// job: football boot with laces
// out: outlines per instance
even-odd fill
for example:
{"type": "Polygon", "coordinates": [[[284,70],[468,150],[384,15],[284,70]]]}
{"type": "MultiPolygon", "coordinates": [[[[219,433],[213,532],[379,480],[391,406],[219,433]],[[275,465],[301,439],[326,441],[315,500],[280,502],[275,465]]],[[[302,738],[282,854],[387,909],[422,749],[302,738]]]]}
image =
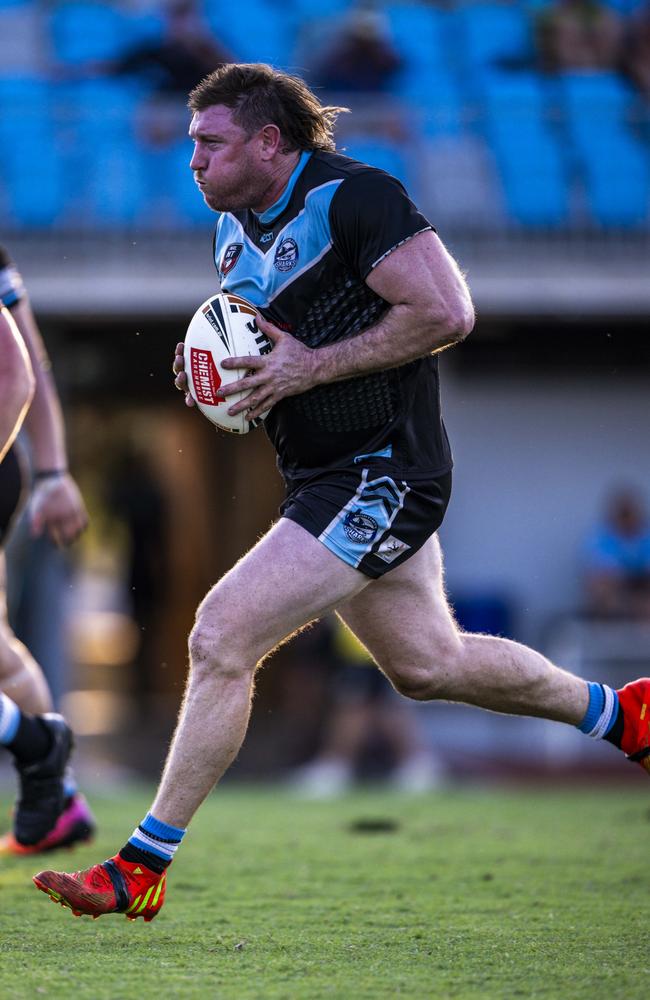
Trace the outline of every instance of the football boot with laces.
{"type": "Polygon", "coordinates": [[[53,871],[43,871],[33,877],[34,884],[55,902],[71,909],[75,916],[89,915],[94,918],[111,913],[121,913],[131,920],[141,917],[149,923],[160,910],[164,902],[166,883],[166,873],[155,872],[141,864],[124,861],[118,854],[104,862],[71,874],[53,871]]]}

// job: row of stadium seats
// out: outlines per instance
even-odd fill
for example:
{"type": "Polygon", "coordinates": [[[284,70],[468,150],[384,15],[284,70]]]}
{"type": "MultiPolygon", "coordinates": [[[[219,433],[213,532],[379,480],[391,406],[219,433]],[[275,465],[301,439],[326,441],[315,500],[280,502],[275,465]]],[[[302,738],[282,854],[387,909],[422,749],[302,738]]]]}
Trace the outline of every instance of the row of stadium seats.
{"type": "MultiPolygon", "coordinates": [[[[427,201],[427,188],[436,189],[447,161],[436,156],[439,149],[470,149],[494,167],[494,176],[484,195],[503,203],[502,221],[528,226],[556,227],[568,224],[628,227],[647,225],[650,184],[650,158],[643,120],[634,121],[630,92],[614,75],[565,77],[546,84],[537,74],[496,74],[487,79],[480,99],[473,105],[451,105],[436,92],[419,120],[413,146],[375,135],[349,136],[342,140],[351,155],[357,155],[401,177],[427,201]]],[[[110,79],[53,85],[36,78],[0,78],[0,218],[16,225],[84,225],[191,224],[207,217],[187,168],[190,152],[182,110],[171,122],[170,135],[180,137],[157,144],[148,139],[143,124],[149,114],[147,100],[132,82],[110,79]]],[[[459,158],[453,173],[469,175],[476,166],[459,158]]]]}
{"type": "MultiPolygon", "coordinates": [[[[451,191],[454,180],[464,199],[442,198],[442,212],[451,204],[470,205],[464,225],[510,224],[550,228],[571,225],[634,227],[648,224],[650,123],[647,110],[621,76],[604,72],[545,76],[534,70],[530,13],[544,5],[545,0],[518,3],[472,2],[440,9],[409,1],[383,5],[396,47],[405,57],[405,67],[391,85],[398,119],[406,110],[413,136],[406,149],[402,140],[364,133],[344,139],[348,152],[397,174],[429,205],[441,190],[451,191]]],[[[183,138],[152,143],[143,130],[152,91],[141,78],[107,77],[57,83],[45,76],[11,74],[0,66],[0,221],[18,226],[191,225],[208,217],[186,167],[190,147],[183,138]]],[[[291,68],[301,25],[338,15],[350,6],[347,0],[287,0],[280,19],[270,0],[251,0],[231,7],[227,19],[213,2],[204,7],[216,35],[242,59],[268,59],[291,68]]],[[[58,60],[77,66],[114,57],[139,42],[160,36],[161,18],[155,13],[86,0],[65,0],[53,6],[48,22],[58,60]]],[[[182,136],[185,126],[180,107],[169,134],[182,136]]],[[[617,8],[628,14],[637,0],[616,0],[617,8]]],[[[0,0],[1,14],[9,0],[0,0]]]]}

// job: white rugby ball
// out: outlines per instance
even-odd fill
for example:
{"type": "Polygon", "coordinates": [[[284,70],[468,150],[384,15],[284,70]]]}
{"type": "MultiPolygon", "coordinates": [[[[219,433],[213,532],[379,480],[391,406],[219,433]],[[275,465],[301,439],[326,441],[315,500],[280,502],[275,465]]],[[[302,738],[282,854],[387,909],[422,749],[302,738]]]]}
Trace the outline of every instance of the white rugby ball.
{"type": "Polygon", "coordinates": [[[232,417],[227,410],[248,393],[236,393],[224,398],[220,391],[221,387],[244,377],[244,369],[223,369],[221,362],[230,357],[263,355],[269,353],[273,345],[266,335],[259,329],[255,321],[256,309],[244,299],[231,293],[220,293],[205,301],[197,310],[191,320],[185,338],[184,358],[189,390],[202,413],[219,428],[235,433],[244,434],[261,423],[269,411],[252,421],[247,420],[244,411],[232,417]]]}

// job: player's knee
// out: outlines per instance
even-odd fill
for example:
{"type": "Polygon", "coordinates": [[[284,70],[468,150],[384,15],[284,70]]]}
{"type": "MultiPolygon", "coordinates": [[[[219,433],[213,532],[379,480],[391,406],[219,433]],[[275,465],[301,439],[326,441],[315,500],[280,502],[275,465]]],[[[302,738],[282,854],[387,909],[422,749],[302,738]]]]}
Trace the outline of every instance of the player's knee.
{"type": "Polygon", "coordinates": [[[188,643],[191,672],[196,679],[211,677],[217,675],[234,679],[248,674],[245,658],[239,653],[238,646],[224,631],[204,621],[199,618],[190,633],[188,643]]]}
{"type": "Polygon", "coordinates": [[[402,695],[412,700],[425,701],[443,699],[449,696],[450,687],[449,681],[457,672],[462,651],[462,639],[454,637],[453,641],[439,643],[419,661],[415,658],[391,670],[390,675],[393,686],[402,695]]]}

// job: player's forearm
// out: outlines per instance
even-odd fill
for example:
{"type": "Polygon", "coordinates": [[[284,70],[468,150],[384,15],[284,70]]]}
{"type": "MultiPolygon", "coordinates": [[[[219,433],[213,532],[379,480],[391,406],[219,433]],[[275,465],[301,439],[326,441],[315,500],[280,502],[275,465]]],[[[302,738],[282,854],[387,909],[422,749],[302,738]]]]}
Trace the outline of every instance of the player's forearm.
{"type": "Polygon", "coordinates": [[[29,436],[35,470],[65,469],[67,465],[67,455],[63,417],[58,395],[50,369],[49,359],[28,302],[23,299],[12,311],[12,315],[25,341],[35,375],[35,389],[33,401],[25,421],[25,428],[29,436]]]}
{"type": "Polygon", "coordinates": [[[376,371],[400,366],[428,354],[440,351],[462,340],[471,330],[473,323],[473,311],[470,303],[464,303],[457,308],[442,308],[438,311],[428,310],[415,310],[407,305],[398,304],[391,307],[380,321],[361,333],[343,341],[316,349],[313,353],[314,381],[320,383],[336,381],[376,371]]]}

